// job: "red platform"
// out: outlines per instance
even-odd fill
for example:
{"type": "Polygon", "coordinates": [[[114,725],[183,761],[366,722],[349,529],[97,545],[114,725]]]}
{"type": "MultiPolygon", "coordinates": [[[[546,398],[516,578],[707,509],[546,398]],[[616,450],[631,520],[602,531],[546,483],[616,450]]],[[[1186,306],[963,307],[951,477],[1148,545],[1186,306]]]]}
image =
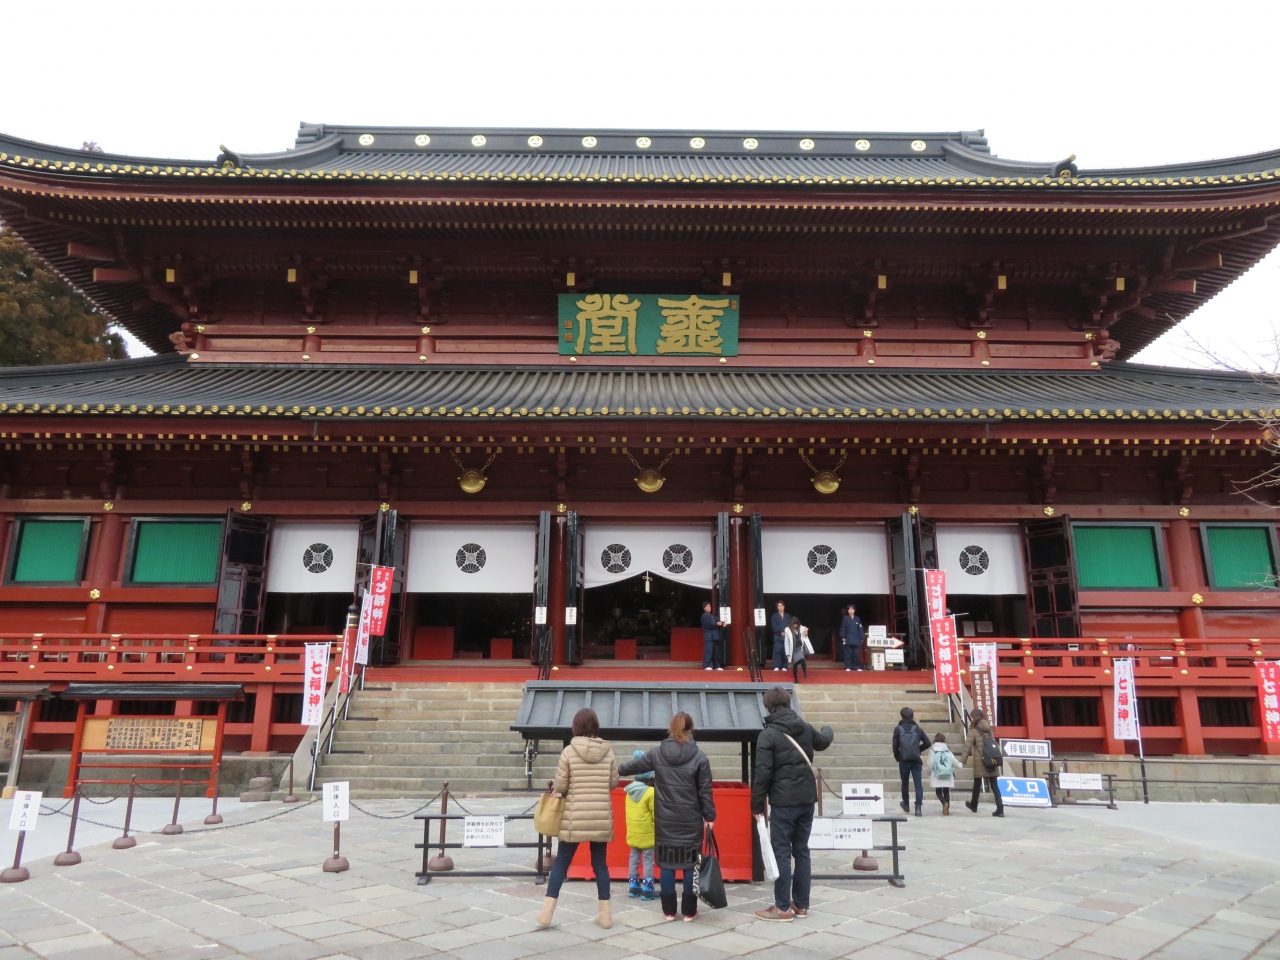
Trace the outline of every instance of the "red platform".
{"type": "MultiPolygon", "coordinates": [[[[716,809],[715,832],[720,853],[721,872],[724,880],[750,882],[752,878],[753,823],[750,808],[750,787],[745,782],[713,782],[713,797],[716,809]]],[[[626,840],[625,793],[620,785],[612,793],[615,839],[608,845],[607,861],[612,879],[626,878],[629,864],[629,847],[626,840]]],[[[584,843],[578,849],[568,875],[570,879],[595,879],[590,864],[589,846],[584,843]]]]}

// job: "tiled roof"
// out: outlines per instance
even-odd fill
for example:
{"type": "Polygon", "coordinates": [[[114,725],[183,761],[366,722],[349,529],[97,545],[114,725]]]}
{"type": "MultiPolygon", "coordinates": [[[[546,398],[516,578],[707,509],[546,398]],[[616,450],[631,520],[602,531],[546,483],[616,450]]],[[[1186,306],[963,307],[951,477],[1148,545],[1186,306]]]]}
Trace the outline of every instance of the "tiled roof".
{"type": "Polygon", "coordinates": [[[603,370],[512,368],[405,369],[401,367],[192,364],[175,355],[136,360],[0,371],[0,412],[124,416],[143,414],[361,418],[612,419],[806,420],[819,418],[888,420],[1111,419],[1243,419],[1280,412],[1280,386],[1247,374],[1177,370],[1113,362],[1093,372],[856,371],[603,370]]]}

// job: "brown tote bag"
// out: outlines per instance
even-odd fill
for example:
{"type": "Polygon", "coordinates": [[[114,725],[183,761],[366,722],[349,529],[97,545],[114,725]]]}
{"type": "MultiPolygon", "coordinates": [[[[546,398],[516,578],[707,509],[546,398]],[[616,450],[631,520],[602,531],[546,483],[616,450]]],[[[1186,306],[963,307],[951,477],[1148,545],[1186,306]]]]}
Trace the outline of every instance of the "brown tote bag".
{"type": "Polygon", "coordinates": [[[534,815],[534,827],[540,835],[550,837],[558,837],[561,829],[566,799],[562,796],[557,796],[549,783],[548,790],[540,796],[534,815]]]}

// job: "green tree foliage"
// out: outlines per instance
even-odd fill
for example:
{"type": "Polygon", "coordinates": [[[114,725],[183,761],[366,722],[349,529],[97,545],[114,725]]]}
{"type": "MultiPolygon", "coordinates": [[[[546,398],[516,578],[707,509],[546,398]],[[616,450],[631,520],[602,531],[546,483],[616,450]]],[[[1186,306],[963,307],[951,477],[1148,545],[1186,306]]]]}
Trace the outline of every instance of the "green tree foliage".
{"type": "Polygon", "coordinates": [[[38,259],[13,236],[0,234],[0,366],[21,366],[69,363],[125,358],[125,343],[119,334],[108,330],[108,319],[38,259]]]}

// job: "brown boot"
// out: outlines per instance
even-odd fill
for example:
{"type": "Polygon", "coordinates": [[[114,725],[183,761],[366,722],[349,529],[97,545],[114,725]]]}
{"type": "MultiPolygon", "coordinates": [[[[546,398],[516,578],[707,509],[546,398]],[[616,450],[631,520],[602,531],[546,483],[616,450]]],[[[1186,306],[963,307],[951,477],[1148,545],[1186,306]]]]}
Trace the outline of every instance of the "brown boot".
{"type": "Polygon", "coordinates": [[[610,929],[612,926],[610,900],[598,900],[598,911],[594,921],[598,926],[604,929],[610,929]]]}
{"type": "Polygon", "coordinates": [[[551,926],[555,910],[558,902],[557,898],[549,897],[545,897],[542,908],[535,918],[535,923],[541,928],[547,928],[551,926]]]}
{"type": "Polygon", "coordinates": [[[945,802],[942,804],[943,812],[943,816],[949,816],[949,806],[950,806],[949,802],[945,802]]]}

